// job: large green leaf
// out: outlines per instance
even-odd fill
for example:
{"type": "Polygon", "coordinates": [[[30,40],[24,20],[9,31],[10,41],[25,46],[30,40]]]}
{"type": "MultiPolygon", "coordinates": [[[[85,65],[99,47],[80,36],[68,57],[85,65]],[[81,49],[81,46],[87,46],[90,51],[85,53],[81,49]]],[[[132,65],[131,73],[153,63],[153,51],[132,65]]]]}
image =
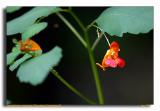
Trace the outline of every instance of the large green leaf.
{"type": "Polygon", "coordinates": [[[27,83],[31,83],[30,84],[35,86],[42,83],[44,81],[52,67],[55,67],[59,62],[62,57],[62,51],[60,47],[56,46],[56,47],[52,49],[52,50],[47,53],[41,55],[37,57],[31,59],[23,63],[22,64],[19,68],[17,74],[17,76],[21,82],[27,83]]]}
{"type": "Polygon", "coordinates": [[[96,20],[97,23],[100,28],[104,30],[102,31],[109,33],[111,35],[116,35],[120,37],[122,37],[124,32],[125,33],[128,32],[134,34],[142,33],[146,33],[152,29],[153,27],[153,7],[147,6],[143,6],[145,7],[112,7],[105,10],[102,13],[96,20]]]}
{"type": "Polygon", "coordinates": [[[21,33],[23,32],[37,20],[37,19],[41,17],[45,17],[53,13],[55,13],[61,10],[61,9],[57,7],[53,7],[54,6],[50,7],[36,7],[31,10],[28,12],[19,17],[8,22],[7,23],[7,35],[12,35],[17,33],[21,33]]]}
{"type": "Polygon", "coordinates": [[[17,6],[8,6],[6,9],[7,13],[12,13],[21,9],[23,7],[17,6]]]}
{"type": "Polygon", "coordinates": [[[36,23],[27,28],[24,32],[23,34],[22,32],[22,39],[23,41],[27,40],[27,39],[32,37],[33,36],[37,34],[41,31],[47,27],[47,23],[45,22],[41,22],[43,23],[36,23]]]}

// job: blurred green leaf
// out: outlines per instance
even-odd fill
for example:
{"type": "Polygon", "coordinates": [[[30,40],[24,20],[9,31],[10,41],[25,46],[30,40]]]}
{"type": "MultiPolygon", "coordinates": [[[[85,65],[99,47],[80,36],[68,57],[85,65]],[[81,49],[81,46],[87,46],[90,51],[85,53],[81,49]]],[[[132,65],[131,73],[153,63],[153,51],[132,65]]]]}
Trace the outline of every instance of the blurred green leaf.
{"type": "Polygon", "coordinates": [[[150,31],[153,27],[153,7],[147,6],[143,6],[145,7],[112,7],[105,10],[102,13],[96,20],[97,23],[100,28],[104,30],[102,31],[109,33],[111,35],[116,35],[120,37],[122,37],[124,32],[125,33],[128,32],[134,34],[142,33],[146,33],[150,31]]]}
{"type": "Polygon", "coordinates": [[[13,48],[11,53],[7,54],[7,65],[8,65],[12,64],[19,54],[21,54],[21,52],[18,46],[13,48]]]}
{"type": "Polygon", "coordinates": [[[62,57],[62,49],[60,47],[56,46],[56,47],[52,49],[52,50],[47,53],[41,55],[37,57],[31,59],[25,62],[21,65],[20,66],[19,70],[18,68],[17,76],[21,82],[27,83],[31,83],[30,84],[35,86],[42,83],[45,79],[49,73],[49,72],[51,68],[56,66],[58,64],[62,57]]]}
{"type": "Polygon", "coordinates": [[[10,105],[12,102],[12,101],[7,99],[6,101],[6,105],[10,105]]]}
{"type": "Polygon", "coordinates": [[[36,23],[27,28],[24,32],[23,34],[22,32],[22,41],[24,41],[28,39],[29,38],[30,38],[35,35],[38,34],[38,33],[46,28],[48,24],[45,22],[41,22],[43,23],[36,23]]]}
{"type": "Polygon", "coordinates": [[[6,9],[7,13],[12,13],[21,9],[23,7],[17,6],[8,6],[6,9]]]}
{"type": "Polygon", "coordinates": [[[41,17],[45,17],[53,13],[55,13],[61,10],[59,7],[55,7],[51,6],[53,7],[36,7],[31,10],[28,12],[19,17],[12,20],[8,22],[7,23],[7,35],[11,35],[19,33],[22,33],[36,21],[37,19],[41,17]]]}

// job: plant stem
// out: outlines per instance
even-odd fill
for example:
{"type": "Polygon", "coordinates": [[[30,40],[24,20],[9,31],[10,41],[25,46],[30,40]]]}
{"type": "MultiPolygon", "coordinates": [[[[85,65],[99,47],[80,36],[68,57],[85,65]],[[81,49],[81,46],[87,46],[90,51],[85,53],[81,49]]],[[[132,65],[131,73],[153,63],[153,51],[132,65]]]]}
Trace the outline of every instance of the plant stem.
{"type": "Polygon", "coordinates": [[[99,104],[104,104],[104,98],[102,90],[102,86],[101,85],[99,76],[96,65],[95,60],[93,55],[93,51],[91,50],[89,36],[88,38],[88,33],[86,30],[85,35],[85,36],[88,48],[87,47],[88,51],[89,57],[91,63],[91,67],[92,69],[95,82],[96,86],[97,94],[98,94],[99,104]]]}
{"type": "MultiPolygon", "coordinates": [[[[86,41],[85,44],[85,46],[88,50],[89,58],[91,63],[91,67],[93,72],[94,79],[96,86],[97,93],[99,102],[99,104],[104,104],[104,98],[102,90],[102,86],[101,85],[99,76],[96,65],[92,50],[90,45],[90,41],[88,35],[88,29],[86,28],[85,27],[76,15],[72,12],[72,14],[71,14],[75,19],[84,32],[86,41]]],[[[61,19],[70,29],[77,37],[78,39],[79,34],[76,33],[78,33],[73,27],[61,14],[57,14],[61,19]]],[[[80,38],[82,38],[81,35],[80,38]]],[[[81,39],[80,41],[82,42],[81,39]]]]}
{"type": "Polygon", "coordinates": [[[76,30],[69,22],[64,16],[59,13],[57,13],[57,15],[69,28],[76,36],[78,38],[85,48],[87,47],[87,45],[83,38],[82,37],[76,30]]]}
{"type": "Polygon", "coordinates": [[[59,75],[59,74],[56,70],[52,69],[51,72],[54,76],[58,79],[67,87],[73,92],[76,94],[88,103],[91,104],[97,104],[95,102],[91,100],[86,97],[81,93],[74,87],[68,83],[64,78],[63,80],[63,77],[59,75]]]}
{"type": "Polygon", "coordinates": [[[93,51],[101,39],[102,37],[102,35],[100,35],[94,42],[91,48],[92,50],[93,51]]]}
{"type": "Polygon", "coordinates": [[[106,39],[107,42],[110,47],[110,44],[109,40],[105,34],[103,30],[104,29],[102,29],[99,27],[95,25],[91,25],[94,27],[100,30],[106,39]]]}
{"type": "Polygon", "coordinates": [[[95,21],[91,22],[87,27],[87,31],[88,30],[94,25],[95,21]]]}
{"type": "Polygon", "coordinates": [[[81,22],[74,12],[71,10],[69,12],[73,17],[76,21],[83,31],[85,31],[85,27],[81,22]]]}
{"type": "MultiPolygon", "coordinates": [[[[71,10],[70,12],[73,17],[74,19],[75,17],[75,19],[84,32],[87,45],[87,46],[89,57],[91,64],[92,69],[95,82],[98,96],[99,102],[99,104],[104,104],[104,99],[101,85],[100,81],[99,76],[96,65],[93,54],[90,44],[90,41],[88,35],[88,29],[86,28],[85,27],[83,24],[76,15],[77,14],[74,14],[71,10]]],[[[91,27],[94,23],[94,22],[90,24],[92,24],[91,27]]]]}

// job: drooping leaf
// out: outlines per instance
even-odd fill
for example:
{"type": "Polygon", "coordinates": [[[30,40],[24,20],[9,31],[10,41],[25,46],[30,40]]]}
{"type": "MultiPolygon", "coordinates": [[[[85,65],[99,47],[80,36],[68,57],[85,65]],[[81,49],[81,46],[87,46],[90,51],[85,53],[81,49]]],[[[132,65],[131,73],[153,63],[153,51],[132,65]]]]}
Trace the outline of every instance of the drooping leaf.
{"type": "Polygon", "coordinates": [[[12,13],[21,9],[23,7],[17,6],[8,6],[6,9],[7,13],[12,13]]]}
{"type": "Polygon", "coordinates": [[[31,83],[30,84],[35,86],[42,83],[44,81],[52,67],[54,67],[58,64],[62,57],[62,51],[60,47],[56,46],[56,47],[52,49],[52,50],[47,53],[41,55],[37,57],[31,59],[23,63],[19,68],[18,73],[17,71],[17,76],[21,82],[27,83],[31,83]]]}
{"type": "Polygon", "coordinates": [[[134,34],[142,33],[146,33],[150,31],[153,27],[153,7],[147,6],[143,6],[145,7],[112,7],[105,10],[102,13],[96,20],[96,22],[101,29],[103,29],[103,31],[109,33],[111,35],[116,35],[120,37],[122,37],[124,32],[125,33],[128,32],[134,34]]]}
{"type": "Polygon", "coordinates": [[[59,7],[55,7],[54,6],[50,7],[36,7],[31,10],[28,12],[19,17],[8,22],[7,23],[7,35],[11,35],[24,32],[27,28],[33,24],[37,19],[41,17],[45,17],[53,13],[55,13],[61,10],[59,7]]]}
{"type": "Polygon", "coordinates": [[[27,28],[24,32],[23,34],[22,32],[22,41],[28,40],[27,39],[32,37],[33,36],[37,34],[41,31],[45,29],[47,27],[47,23],[45,22],[41,22],[43,23],[36,23],[27,28]]]}
{"type": "Polygon", "coordinates": [[[8,54],[7,55],[7,65],[8,65],[12,64],[19,54],[21,54],[21,52],[19,48],[20,47],[15,47],[11,50],[13,51],[8,54]]]}

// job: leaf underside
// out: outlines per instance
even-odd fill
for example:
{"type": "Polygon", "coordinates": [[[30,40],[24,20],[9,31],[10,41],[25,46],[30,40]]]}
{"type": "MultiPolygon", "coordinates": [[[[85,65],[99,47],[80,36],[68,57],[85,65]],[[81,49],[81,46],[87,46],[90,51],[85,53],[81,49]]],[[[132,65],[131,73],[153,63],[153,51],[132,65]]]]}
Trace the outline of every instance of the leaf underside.
{"type": "Polygon", "coordinates": [[[112,7],[105,10],[102,13],[96,20],[96,22],[101,29],[103,29],[104,32],[106,32],[111,35],[115,35],[121,37],[123,36],[123,33],[130,33],[134,34],[145,33],[149,32],[153,27],[153,7],[149,6],[146,6],[142,7],[112,7]]]}

